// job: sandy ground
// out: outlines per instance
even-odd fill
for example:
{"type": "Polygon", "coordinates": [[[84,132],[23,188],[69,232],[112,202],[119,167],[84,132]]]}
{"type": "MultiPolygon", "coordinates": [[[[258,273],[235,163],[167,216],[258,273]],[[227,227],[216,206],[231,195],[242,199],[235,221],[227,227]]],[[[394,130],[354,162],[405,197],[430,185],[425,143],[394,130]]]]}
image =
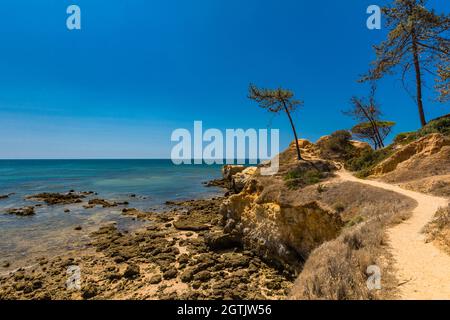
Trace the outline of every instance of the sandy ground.
{"type": "Polygon", "coordinates": [[[353,181],[396,192],[412,198],[418,202],[418,206],[413,210],[411,219],[388,230],[388,234],[393,256],[395,260],[396,277],[399,281],[399,298],[407,300],[414,299],[423,299],[427,300],[438,299],[450,300],[450,256],[436,247],[431,243],[425,243],[425,236],[422,231],[426,224],[431,221],[437,210],[441,207],[447,206],[448,200],[444,198],[431,196],[416,192],[403,189],[395,185],[369,180],[362,180],[355,177],[345,171],[341,171],[337,174],[344,180],[353,181]]]}

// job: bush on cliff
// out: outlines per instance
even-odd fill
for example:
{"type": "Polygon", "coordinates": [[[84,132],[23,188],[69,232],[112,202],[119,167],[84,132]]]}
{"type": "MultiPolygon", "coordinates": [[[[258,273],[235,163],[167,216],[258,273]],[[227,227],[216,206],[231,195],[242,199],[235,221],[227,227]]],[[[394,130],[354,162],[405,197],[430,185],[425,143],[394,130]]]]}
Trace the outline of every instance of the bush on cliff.
{"type": "Polygon", "coordinates": [[[320,149],[320,156],[325,159],[345,160],[350,158],[354,155],[356,151],[354,147],[351,142],[352,135],[348,131],[344,130],[338,130],[330,135],[330,136],[322,140],[317,143],[320,149]]]}
{"type": "Polygon", "coordinates": [[[351,171],[357,172],[357,176],[361,178],[369,176],[371,173],[371,169],[376,165],[384,160],[393,154],[394,150],[392,145],[385,148],[376,150],[369,149],[365,150],[357,156],[349,159],[345,162],[345,168],[351,171]]]}
{"type": "Polygon", "coordinates": [[[308,185],[312,185],[318,183],[326,178],[326,174],[318,170],[314,169],[304,170],[299,169],[295,169],[288,172],[284,177],[287,186],[291,189],[295,189],[303,187],[308,185]]]}

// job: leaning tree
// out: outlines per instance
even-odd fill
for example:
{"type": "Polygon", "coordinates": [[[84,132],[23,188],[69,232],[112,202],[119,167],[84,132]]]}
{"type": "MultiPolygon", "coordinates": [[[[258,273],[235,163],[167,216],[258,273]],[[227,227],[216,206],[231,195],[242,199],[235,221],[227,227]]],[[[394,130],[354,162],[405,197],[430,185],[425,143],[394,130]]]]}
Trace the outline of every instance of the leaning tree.
{"type": "Polygon", "coordinates": [[[297,154],[298,160],[302,160],[297,134],[293,120],[291,114],[293,112],[298,108],[296,107],[303,105],[303,101],[295,99],[292,91],[280,88],[276,89],[265,89],[259,88],[254,85],[250,84],[249,89],[249,98],[257,102],[261,108],[265,109],[273,113],[278,114],[281,112],[285,112],[289,119],[295,139],[296,144],[297,154]]]}
{"type": "Polygon", "coordinates": [[[403,83],[406,89],[405,80],[409,70],[414,70],[415,93],[414,97],[418,108],[421,125],[426,126],[426,120],[423,103],[424,73],[429,73],[435,76],[437,83],[437,88],[442,101],[448,94],[448,73],[449,69],[448,58],[450,51],[448,33],[450,25],[450,16],[443,14],[439,15],[434,11],[425,7],[427,0],[395,0],[392,6],[381,9],[386,17],[386,23],[389,30],[388,38],[378,46],[374,46],[376,57],[368,74],[361,79],[361,81],[378,79],[397,70],[401,71],[403,83]]]}
{"type": "Polygon", "coordinates": [[[389,121],[378,121],[378,119],[375,123],[377,130],[374,130],[373,123],[367,122],[360,123],[356,125],[350,130],[353,136],[359,139],[369,141],[370,144],[372,144],[375,150],[384,147],[384,141],[391,132],[394,125],[395,127],[395,122],[389,121]]]}
{"type": "Polygon", "coordinates": [[[351,117],[359,123],[351,129],[352,134],[359,139],[368,140],[373,145],[374,149],[384,148],[384,141],[390,133],[395,123],[390,121],[383,121],[380,119],[382,115],[381,109],[375,98],[376,92],[376,85],[374,81],[371,86],[370,96],[361,98],[353,96],[351,100],[352,108],[343,113],[351,117]]]}

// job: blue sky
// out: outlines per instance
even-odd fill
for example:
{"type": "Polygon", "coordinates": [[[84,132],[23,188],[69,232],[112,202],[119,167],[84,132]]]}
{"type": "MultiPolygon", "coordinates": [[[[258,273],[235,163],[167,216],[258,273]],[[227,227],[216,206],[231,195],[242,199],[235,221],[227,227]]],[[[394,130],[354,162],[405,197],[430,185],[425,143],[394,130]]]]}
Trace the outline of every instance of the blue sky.
{"type": "MultiPolygon", "coordinates": [[[[354,122],[341,113],[348,108],[351,95],[366,95],[368,88],[356,82],[358,76],[366,71],[373,56],[372,45],[381,42],[387,30],[373,31],[366,29],[366,8],[371,4],[383,5],[386,1],[349,0],[345,1],[253,0],[115,0],[103,1],[81,0],[47,0],[43,1],[3,0],[1,5],[0,36],[0,158],[168,158],[173,145],[170,141],[171,132],[177,128],[192,128],[194,120],[202,120],[205,128],[280,128],[281,144],[285,148],[292,139],[289,123],[284,115],[274,118],[247,99],[247,87],[250,82],[267,87],[283,86],[292,89],[306,104],[294,115],[300,137],[314,140],[337,129],[350,128],[354,122]],[[82,12],[82,31],[68,31],[66,27],[66,8],[71,4],[80,5],[82,12]]],[[[419,121],[415,105],[396,76],[384,79],[379,85],[378,98],[386,118],[397,122],[396,133],[418,129],[419,121]]],[[[428,90],[424,96],[428,119],[450,112],[449,105],[432,103],[432,91],[428,90]]],[[[444,1],[434,0],[429,3],[439,11],[446,10],[444,1]]]]}

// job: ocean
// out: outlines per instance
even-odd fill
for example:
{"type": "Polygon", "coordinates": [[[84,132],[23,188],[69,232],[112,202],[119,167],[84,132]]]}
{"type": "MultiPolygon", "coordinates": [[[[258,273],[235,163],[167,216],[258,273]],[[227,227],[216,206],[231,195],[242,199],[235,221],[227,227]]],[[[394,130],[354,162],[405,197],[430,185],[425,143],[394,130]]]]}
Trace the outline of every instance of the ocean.
{"type": "Polygon", "coordinates": [[[131,229],[139,227],[143,222],[121,215],[122,207],[106,208],[84,209],[81,204],[48,206],[44,205],[35,209],[36,215],[24,217],[6,214],[6,210],[35,204],[39,202],[25,200],[26,196],[44,192],[92,191],[99,194],[94,197],[108,200],[129,202],[128,207],[151,211],[163,210],[166,201],[206,198],[223,195],[223,189],[204,186],[203,182],[221,177],[221,166],[193,165],[176,166],[169,160],[0,160],[0,195],[11,194],[8,198],[0,200],[0,263],[8,262],[13,268],[28,260],[40,255],[46,255],[50,252],[56,254],[85,245],[89,240],[89,233],[96,230],[100,225],[116,221],[120,229],[131,229]],[[73,230],[77,226],[82,226],[82,231],[73,230]],[[64,212],[68,208],[70,213],[64,212]]]}

